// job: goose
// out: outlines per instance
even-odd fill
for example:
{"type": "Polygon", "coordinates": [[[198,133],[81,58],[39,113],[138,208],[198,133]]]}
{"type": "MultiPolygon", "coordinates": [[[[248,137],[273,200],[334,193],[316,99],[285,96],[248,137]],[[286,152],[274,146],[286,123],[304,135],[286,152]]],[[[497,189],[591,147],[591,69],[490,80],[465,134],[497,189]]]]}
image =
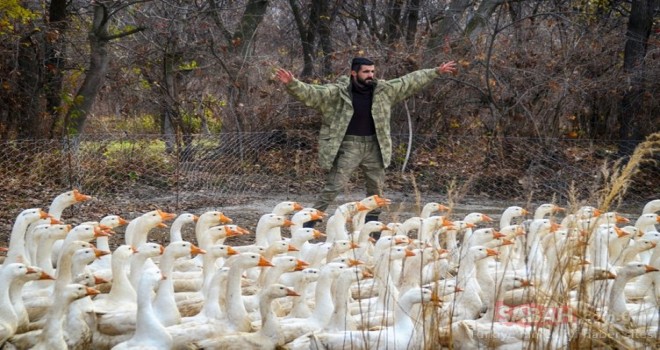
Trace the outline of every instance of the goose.
{"type": "Polygon", "coordinates": [[[374,267],[374,280],[375,286],[378,291],[378,296],[365,299],[361,299],[352,304],[350,308],[350,313],[354,315],[359,314],[364,315],[366,313],[379,315],[385,312],[391,311],[393,306],[399,296],[399,292],[397,285],[400,271],[393,271],[397,268],[395,263],[409,257],[415,256],[414,252],[402,246],[394,246],[384,250],[377,258],[378,263],[374,267]]]}
{"type": "Polygon", "coordinates": [[[172,223],[170,229],[170,242],[184,241],[182,231],[184,226],[189,224],[193,224],[198,221],[199,217],[193,214],[189,213],[183,213],[178,215],[176,219],[172,223]]]}
{"type": "Polygon", "coordinates": [[[146,243],[149,232],[156,227],[168,227],[162,222],[171,220],[175,218],[176,214],[164,212],[160,210],[154,210],[143,214],[129,223],[125,231],[125,244],[135,247],[139,247],[141,244],[146,243]]]}
{"type": "Polygon", "coordinates": [[[642,214],[655,213],[656,213],[660,212],[660,199],[655,199],[646,203],[644,207],[643,206],[642,214]]]}
{"type": "Polygon", "coordinates": [[[183,241],[168,244],[161,257],[159,266],[161,274],[165,277],[159,283],[153,305],[153,311],[164,327],[180,323],[181,316],[176,304],[176,300],[174,294],[174,282],[170,276],[172,272],[174,263],[176,259],[188,256],[193,256],[201,254],[206,254],[206,251],[189,242],[183,241]]]}
{"type": "MultiPolygon", "coordinates": [[[[299,252],[298,248],[292,245],[287,240],[279,240],[271,243],[266,247],[261,247],[254,245],[245,245],[238,248],[238,252],[249,252],[247,251],[258,253],[263,256],[266,260],[270,260],[279,255],[299,252]],[[262,250],[257,248],[265,248],[262,250]]],[[[262,267],[255,267],[247,269],[244,276],[253,284],[257,284],[250,287],[254,288],[259,288],[265,277],[266,271],[269,270],[262,267]]]]}
{"type": "MultiPolygon", "coordinates": [[[[289,244],[300,249],[299,247],[303,247],[305,243],[311,240],[316,239],[320,239],[327,236],[324,233],[316,229],[310,228],[300,228],[295,230],[291,234],[291,238],[289,244]]],[[[299,256],[299,252],[291,252],[290,255],[297,257],[299,256]]]]}
{"type": "Polygon", "coordinates": [[[366,259],[373,254],[373,246],[370,242],[371,234],[376,232],[380,238],[380,233],[384,231],[389,230],[388,226],[383,223],[379,221],[372,221],[365,223],[359,231],[357,235],[354,234],[352,240],[356,242],[359,247],[354,249],[352,257],[359,260],[366,259]],[[357,236],[357,240],[355,239],[357,236]]]}
{"type": "MultiPolygon", "coordinates": [[[[182,316],[190,316],[198,313],[206,302],[207,296],[211,294],[210,288],[217,288],[214,279],[217,279],[216,275],[219,267],[214,264],[215,260],[228,258],[231,256],[239,254],[233,247],[226,245],[218,245],[211,246],[205,255],[205,263],[209,263],[208,267],[204,267],[204,272],[211,271],[200,284],[195,280],[189,279],[179,280],[179,282],[185,282],[189,287],[194,285],[195,291],[187,292],[180,291],[183,287],[175,281],[175,300],[182,316]],[[208,259],[206,256],[211,256],[208,259]]],[[[226,289],[226,279],[222,290],[223,294],[226,289]]]]}
{"type": "Polygon", "coordinates": [[[35,226],[33,233],[34,238],[37,243],[37,259],[34,263],[45,272],[54,276],[55,272],[51,260],[52,248],[55,241],[64,239],[73,227],[71,225],[59,224],[51,225],[53,224],[43,224],[35,226]]]}
{"type": "MultiPolygon", "coordinates": [[[[218,303],[216,310],[221,309],[224,304],[224,312],[216,312],[213,318],[207,317],[206,321],[191,321],[167,327],[168,331],[173,337],[173,349],[186,349],[191,347],[194,342],[222,334],[228,334],[240,332],[244,329],[251,331],[252,327],[242,299],[241,288],[241,275],[246,268],[257,266],[272,266],[272,263],[256,253],[240,253],[227,259],[226,266],[222,268],[227,270],[225,280],[225,290],[219,290],[217,294],[225,298],[223,303],[217,300],[210,300],[211,303],[218,303]]],[[[210,287],[206,297],[211,297],[210,292],[217,286],[210,287]]],[[[223,279],[218,276],[220,283],[223,279]]]]}
{"type": "Polygon", "coordinates": [[[190,305],[195,302],[186,302],[186,305],[178,302],[177,304],[182,316],[181,324],[202,324],[218,320],[222,320],[224,316],[225,302],[225,293],[227,284],[226,282],[229,270],[229,267],[221,267],[216,270],[211,279],[206,295],[201,298],[202,306],[193,311],[190,305]]]}
{"type": "MultiPolygon", "coordinates": [[[[43,317],[46,313],[48,308],[52,305],[53,301],[52,295],[59,289],[73,282],[72,267],[73,254],[80,249],[85,249],[94,247],[91,243],[82,241],[73,241],[63,248],[61,263],[61,267],[57,271],[57,275],[54,283],[40,286],[33,288],[28,287],[23,289],[23,298],[30,321],[37,321],[43,317]]],[[[38,282],[51,282],[47,280],[38,282]]]]}
{"type": "Polygon", "coordinates": [[[209,349],[256,349],[258,348],[271,349],[283,344],[279,330],[279,324],[278,319],[272,310],[272,301],[277,298],[281,298],[289,296],[299,296],[299,294],[292,289],[280,284],[274,284],[263,290],[260,294],[260,309],[262,325],[258,332],[250,333],[242,333],[226,335],[203,340],[194,343],[198,348],[209,349]]]}
{"type": "Polygon", "coordinates": [[[500,226],[499,224],[500,229],[507,226],[512,225],[514,219],[521,218],[529,214],[527,210],[521,207],[517,206],[508,206],[503,212],[500,219],[500,226]]]}
{"type": "Polygon", "coordinates": [[[278,215],[285,216],[293,214],[295,212],[299,211],[303,209],[303,207],[300,203],[292,201],[282,201],[273,207],[272,212],[273,214],[278,215]]]}
{"type": "Polygon", "coordinates": [[[70,349],[67,344],[66,339],[66,334],[64,330],[63,325],[66,319],[66,314],[70,304],[74,301],[87,296],[93,296],[101,293],[96,289],[75,283],[67,285],[55,294],[55,298],[45,317],[44,325],[42,329],[16,335],[10,340],[10,344],[20,349],[53,350],[59,349],[63,350],[70,349]]]}
{"type": "Polygon", "coordinates": [[[483,306],[483,302],[480,296],[481,288],[476,278],[477,274],[477,261],[490,256],[496,256],[497,252],[489,248],[481,246],[474,246],[469,248],[466,257],[462,259],[458,269],[458,273],[456,277],[456,286],[460,288],[462,292],[456,295],[456,299],[451,306],[451,317],[452,321],[456,321],[468,319],[476,319],[479,315],[483,306]]]}
{"type": "Polygon", "coordinates": [[[18,316],[13,307],[10,295],[10,287],[16,278],[24,275],[36,273],[37,271],[21,263],[5,263],[0,270],[0,293],[0,310],[3,310],[0,314],[0,344],[4,344],[7,339],[16,333],[19,322],[18,316]]]}
{"type": "Polygon", "coordinates": [[[514,275],[506,275],[497,283],[497,287],[492,292],[496,295],[488,305],[487,312],[481,317],[475,320],[463,320],[456,322],[451,325],[451,329],[453,341],[453,346],[457,348],[476,348],[485,345],[479,342],[483,340],[473,334],[465,334],[466,330],[476,329],[478,325],[483,325],[488,326],[496,322],[509,322],[510,308],[504,304],[504,293],[516,289],[523,288],[532,285],[530,281],[514,275]]]}
{"type": "Polygon", "coordinates": [[[307,287],[311,284],[318,281],[320,274],[320,270],[315,268],[306,268],[296,274],[297,278],[293,285],[293,289],[297,291],[301,294],[302,298],[293,298],[291,307],[286,317],[289,318],[306,318],[311,315],[311,311],[309,307],[309,303],[307,301],[307,287]]]}
{"type": "Polygon", "coordinates": [[[162,255],[165,249],[161,244],[155,243],[145,243],[140,245],[132,256],[129,263],[129,280],[132,287],[137,291],[138,285],[142,275],[143,271],[144,264],[147,259],[162,255]]]}
{"type": "MultiPolygon", "coordinates": [[[[49,217],[61,222],[63,211],[70,206],[85,201],[90,200],[92,197],[81,193],[76,189],[59,194],[59,195],[54,198],[49,207],[48,212],[49,217]]],[[[49,219],[42,219],[31,224],[26,231],[26,235],[25,239],[29,242],[33,241],[33,228],[40,224],[54,223],[49,219]]],[[[26,245],[26,255],[33,264],[37,261],[37,255],[36,246],[32,245],[26,245]]]]}
{"type": "MultiPolygon", "coordinates": [[[[210,240],[206,235],[212,232],[207,232],[211,227],[228,224],[232,223],[232,219],[228,217],[223,213],[219,211],[211,210],[200,215],[195,226],[195,238],[199,247],[204,250],[209,246],[215,243],[210,240]]],[[[175,270],[184,272],[189,271],[201,271],[203,264],[202,255],[199,255],[193,259],[176,263],[175,270]]],[[[225,241],[223,237],[222,242],[217,242],[217,244],[221,244],[225,241]]],[[[180,278],[177,275],[175,279],[180,278]]]]}
{"type": "Polygon", "coordinates": [[[130,339],[119,343],[112,347],[113,350],[134,349],[170,349],[173,343],[173,339],[154,311],[151,298],[153,289],[162,286],[162,281],[168,279],[157,269],[149,269],[144,271],[139,283],[138,294],[137,318],[135,331],[130,339]]]}
{"type": "MultiPolygon", "coordinates": [[[[26,232],[30,224],[37,222],[38,220],[47,218],[48,214],[39,208],[30,208],[22,211],[15,219],[9,239],[9,244],[7,254],[3,263],[3,264],[22,263],[30,263],[25,253],[26,250],[25,245],[25,238],[26,232]]],[[[56,224],[60,222],[52,222],[56,224]]]]}
{"type": "Polygon", "coordinates": [[[327,234],[326,242],[331,243],[337,240],[347,240],[349,237],[349,233],[346,226],[359,211],[365,211],[369,209],[360,202],[349,202],[341,204],[337,207],[333,215],[329,217],[326,226],[326,236],[327,234]]]}
{"type": "Polygon", "coordinates": [[[292,317],[281,320],[280,325],[285,343],[290,342],[308,332],[322,329],[330,320],[334,307],[331,289],[333,282],[342,272],[348,269],[347,265],[340,263],[327,263],[321,267],[315,290],[314,303],[314,307],[309,317],[303,318],[294,318],[292,317]]]}
{"type": "MultiPolygon", "coordinates": [[[[269,259],[274,266],[269,267],[267,271],[258,282],[260,289],[263,289],[277,282],[281,275],[286,272],[301,271],[308,266],[308,263],[290,256],[280,256],[269,259]]],[[[258,309],[259,305],[259,297],[257,293],[253,295],[245,296],[242,297],[247,312],[249,313],[258,309]]]]}
{"type": "Polygon", "coordinates": [[[312,332],[302,336],[284,347],[288,349],[343,349],[347,348],[354,349],[402,349],[424,347],[418,342],[414,320],[409,316],[409,311],[415,304],[438,300],[429,289],[413,288],[401,296],[400,300],[394,305],[394,325],[390,327],[385,327],[375,331],[316,332],[312,332]]]}
{"type": "Polygon", "coordinates": [[[318,268],[322,265],[323,261],[330,261],[348,252],[349,250],[359,248],[359,245],[349,240],[336,240],[331,243],[324,242],[308,246],[306,250],[302,252],[301,256],[303,260],[308,262],[310,267],[318,268]]]}
{"type": "Polygon", "coordinates": [[[137,307],[137,295],[135,290],[131,285],[130,281],[127,274],[127,269],[131,256],[135,253],[135,249],[128,245],[121,245],[115,249],[112,255],[112,286],[109,293],[96,296],[94,300],[94,307],[97,314],[102,314],[116,312],[120,310],[135,310],[137,307]]]}
{"type": "Polygon", "coordinates": [[[581,206],[575,213],[566,215],[560,223],[560,226],[566,228],[574,228],[576,225],[578,220],[588,219],[592,218],[596,218],[601,215],[601,211],[595,207],[589,206],[581,206]]]}
{"type": "Polygon", "coordinates": [[[271,213],[268,213],[261,216],[255,229],[255,245],[268,246],[271,242],[283,240],[282,239],[280,227],[289,227],[294,223],[284,216],[271,213]]]}
{"type": "MultiPolygon", "coordinates": [[[[94,303],[90,297],[81,297],[70,303],[66,319],[63,325],[64,330],[67,335],[66,340],[69,349],[88,349],[92,343],[92,337],[93,331],[96,327],[96,319],[94,311],[94,303]]],[[[71,275],[75,277],[70,282],[79,283],[78,276],[85,274],[87,265],[101,257],[111,253],[108,251],[104,251],[94,248],[83,248],[76,251],[72,256],[71,275]]]]}
{"type": "Polygon", "coordinates": [[[399,281],[397,281],[397,287],[400,293],[404,293],[411,288],[421,287],[424,273],[424,268],[435,259],[439,258],[441,254],[446,252],[430,247],[412,249],[412,251],[415,255],[408,257],[405,262],[399,281]]]}
{"type": "Polygon", "coordinates": [[[391,200],[377,195],[373,195],[365,198],[358,202],[367,209],[360,209],[357,214],[353,216],[352,221],[353,231],[359,231],[365,223],[367,214],[375,209],[380,208],[387,206],[391,204],[391,200]]]}
{"type": "Polygon", "coordinates": [[[297,229],[302,228],[304,223],[312,221],[318,221],[323,219],[326,214],[324,212],[317,210],[313,208],[304,208],[292,215],[291,219],[290,219],[293,224],[290,227],[292,232],[297,229]]]}
{"type": "Polygon", "coordinates": [[[231,328],[236,331],[245,332],[251,331],[252,328],[248,314],[242,299],[241,288],[241,276],[244,270],[250,267],[262,266],[267,267],[273,267],[272,263],[256,253],[242,253],[229,258],[226,264],[230,268],[227,279],[227,289],[226,293],[227,311],[227,317],[231,328]]]}
{"type": "Polygon", "coordinates": [[[533,218],[534,220],[543,219],[556,213],[565,211],[565,208],[564,208],[552,203],[545,203],[540,205],[539,205],[534,212],[533,218]]]}
{"type": "Polygon", "coordinates": [[[9,287],[9,293],[12,305],[18,321],[16,332],[21,333],[25,332],[28,328],[30,322],[28,313],[24,303],[22,294],[24,285],[30,281],[49,280],[55,280],[52,276],[46,273],[38,267],[31,266],[30,268],[35,271],[33,273],[23,274],[13,279],[9,287]]]}
{"type": "Polygon", "coordinates": [[[634,277],[640,276],[652,272],[660,271],[659,269],[652,266],[637,262],[632,262],[617,271],[617,276],[614,280],[611,293],[610,292],[607,313],[607,318],[612,322],[625,326],[635,325],[635,327],[648,327],[658,322],[657,313],[657,306],[651,306],[647,309],[642,309],[638,308],[634,309],[628,307],[625,300],[624,289],[627,282],[634,277]],[[651,320],[655,317],[655,322],[651,320]]]}
{"type": "MultiPolygon", "coordinates": [[[[205,269],[205,266],[210,267],[216,264],[217,259],[214,259],[212,255],[198,255],[191,259],[182,259],[176,260],[174,264],[172,277],[176,283],[175,288],[176,291],[190,291],[190,288],[185,289],[178,283],[183,279],[197,279],[199,283],[194,285],[193,291],[199,290],[199,285],[213,273],[213,269],[205,269]]],[[[226,224],[221,225],[206,227],[203,232],[198,235],[197,241],[200,249],[209,250],[212,245],[223,245],[226,238],[249,233],[248,231],[236,225],[226,224]]],[[[201,220],[209,220],[203,215],[201,220]]]]}
{"type": "Polygon", "coordinates": [[[64,239],[60,241],[59,247],[54,245],[51,257],[54,258],[54,263],[59,269],[64,250],[72,241],[81,241],[90,242],[98,237],[109,236],[111,235],[100,226],[88,223],[82,223],[72,228],[71,230],[64,239]]]}
{"type": "Polygon", "coordinates": [[[419,216],[422,218],[426,218],[430,217],[432,213],[439,212],[448,211],[452,210],[448,207],[442,204],[435,202],[427,202],[423,207],[419,216]]]}
{"type": "Polygon", "coordinates": [[[358,320],[348,314],[348,305],[350,301],[350,285],[357,282],[361,279],[370,278],[374,276],[366,270],[356,267],[345,269],[334,282],[333,289],[333,301],[334,309],[329,321],[323,328],[323,330],[331,332],[358,330],[358,320]]]}
{"type": "MultiPolygon", "coordinates": [[[[89,266],[90,271],[96,272],[97,271],[110,271],[111,267],[111,254],[102,256],[98,259],[94,260],[89,266]]],[[[118,215],[107,215],[101,219],[100,224],[106,226],[111,229],[127,225],[129,222],[125,219],[118,215]]],[[[109,236],[100,236],[96,238],[96,248],[105,251],[111,251],[109,243],[109,236]]]]}

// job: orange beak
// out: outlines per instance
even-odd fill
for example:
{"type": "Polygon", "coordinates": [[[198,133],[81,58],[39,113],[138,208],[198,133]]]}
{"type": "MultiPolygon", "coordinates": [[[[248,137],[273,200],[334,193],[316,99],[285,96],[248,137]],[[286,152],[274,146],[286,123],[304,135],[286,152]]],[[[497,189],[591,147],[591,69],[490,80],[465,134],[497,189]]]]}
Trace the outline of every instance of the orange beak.
{"type": "Polygon", "coordinates": [[[97,249],[94,249],[94,251],[96,258],[99,258],[103,256],[107,255],[111,253],[110,251],[101,250],[97,249]]]}
{"type": "Polygon", "coordinates": [[[351,267],[357,266],[363,264],[364,264],[364,262],[360,260],[354,259],[350,259],[349,257],[348,262],[348,266],[351,267]]]}
{"type": "Polygon", "coordinates": [[[38,271],[32,267],[28,266],[27,265],[27,270],[26,274],[30,274],[37,273],[38,271]]]}
{"type": "Polygon", "coordinates": [[[55,278],[45,272],[42,271],[40,275],[39,280],[54,280],[55,278]]]}
{"type": "Polygon", "coordinates": [[[124,219],[120,217],[118,219],[119,226],[127,225],[129,222],[129,221],[124,219]]]}
{"type": "Polygon", "coordinates": [[[287,251],[290,252],[295,252],[300,250],[294,246],[290,244],[289,243],[287,251]]]}
{"type": "Polygon", "coordinates": [[[51,217],[48,213],[42,210],[39,211],[40,219],[45,219],[51,217]]]}
{"type": "Polygon", "coordinates": [[[198,247],[193,244],[191,244],[191,248],[190,252],[192,256],[199,254],[206,254],[206,251],[198,247]]]}
{"type": "Polygon", "coordinates": [[[164,212],[160,210],[157,210],[158,213],[161,217],[163,221],[166,221],[174,219],[177,216],[175,215],[177,214],[164,212]]]}
{"type": "Polygon", "coordinates": [[[659,269],[650,265],[646,265],[645,268],[645,272],[652,272],[659,271],[659,269]]]}
{"type": "Polygon", "coordinates": [[[98,238],[99,237],[110,237],[111,235],[111,234],[103,230],[101,227],[97,226],[95,227],[94,228],[94,237],[98,238]]]}
{"type": "Polygon", "coordinates": [[[261,255],[257,266],[264,267],[270,267],[274,266],[273,264],[262,256],[261,255]]]}
{"type": "Polygon", "coordinates": [[[287,288],[287,296],[300,296],[300,294],[299,294],[295,291],[293,289],[287,288]]]}
{"type": "Polygon", "coordinates": [[[239,252],[237,250],[230,246],[227,246],[227,255],[230,256],[239,254],[239,252]]]}
{"type": "Polygon", "coordinates": [[[50,220],[50,224],[63,224],[63,222],[55,218],[51,217],[50,220]]]}
{"type": "Polygon", "coordinates": [[[160,255],[164,254],[165,248],[163,245],[160,245],[160,255]]]}
{"type": "Polygon", "coordinates": [[[78,202],[90,200],[92,198],[91,196],[80,193],[77,189],[74,189],[73,192],[74,199],[78,202]]]}
{"type": "Polygon", "coordinates": [[[411,257],[416,255],[412,250],[406,249],[405,252],[405,257],[411,257]]]}
{"type": "Polygon", "coordinates": [[[84,287],[86,288],[86,294],[87,296],[91,296],[95,295],[100,294],[100,291],[96,289],[88,287],[84,287]]]}
{"type": "Polygon", "coordinates": [[[291,220],[287,219],[285,219],[282,225],[282,227],[290,227],[294,224],[291,220]]]}
{"type": "Polygon", "coordinates": [[[101,277],[95,276],[94,275],[95,284],[97,285],[105,283],[108,283],[109,281],[101,277]]]}
{"type": "Polygon", "coordinates": [[[624,223],[622,224],[629,223],[630,221],[630,220],[622,216],[618,215],[616,215],[616,222],[619,223],[624,223]]]}
{"type": "Polygon", "coordinates": [[[194,223],[198,222],[199,218],[199,216],[195,215],[193,215],[192,219],[194,223]]]}
{"type": "Polygon", "coordinates": [[[322,232],[318,230],[314,229],[313,232],[313,237],[317,239],[323,237],[327,236],[322,232]]]}
{"type": "Polygon", "coordinates": [[[297,271],[301,271],[308,267],[309,265],[310,264],[302,260],[298,259],[297,262],[296,266],[294,270],[297,271]]]}
{"type": "Polygon", "coordinates": [[[482,215],[483,221],[486,222],[492,222],[495,220],[493,219],[487,215],[483,214],[482,215]]]}
{"type": "Polygon", "coordinates": [[[293,209],[294,211],[298,211],[303,209],[303,207],[300,203],[294,202],[293,205],[293,209]]]}
{"type": "Polygon", "coordinates": [[[355,249],[360,247],[359,244],[356,243],[351,241],[350,244],[350,249],[355,249]]]}
{"type": "Polygon", "coordinates": [[[496,251],[492,249],[488,248],[486,250],[487,252],[487,256],[497,256],[499,253],[496,251]]]}

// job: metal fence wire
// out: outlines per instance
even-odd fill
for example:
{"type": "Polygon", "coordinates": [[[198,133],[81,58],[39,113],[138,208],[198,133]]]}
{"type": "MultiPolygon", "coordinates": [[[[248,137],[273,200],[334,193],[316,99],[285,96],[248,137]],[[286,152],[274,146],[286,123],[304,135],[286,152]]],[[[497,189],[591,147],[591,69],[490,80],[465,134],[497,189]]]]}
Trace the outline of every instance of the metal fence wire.
{"type": "MultiPolygon", "coordinates": [[[[86,135],[77,139],[0,141],[0,194],[7,205],[0,219],[5,223],[11,222],[21,207],[43,206],[44,201],[65,190],[76,188],[101,200],[125,197],[137,208],[157,199],[166,200],[173,209],[201,207],[209,203],[219,205],[263,195],[285,194],[294,198],[298,194],[312,194],[320,191],[324,175],[317,162],[317,138],[313,132],[296,130],[276,131],[255,133],[225,133],[213,135],[191,135],[168,140],[161,135],[86,135]]],[[[462,195],[501,200],[566,202],[570,199],[587,200],[595,204],[603,190],[607,190],[608,182],[616,173],[616,142],[588,140],[470,137],[449,137],[434,135],[415,135],[409,143],[409,135],[393,135],[393,163],[388,169],[385,191],[446,195],[453,188],[462,195]]],[[[660,171],[657,151],[648,162],[641,163],[621,199],[632,205],[639,205],[660,195],[660,171]]],[[[345,191],[362,190],[357,173],[345,191]]]]}

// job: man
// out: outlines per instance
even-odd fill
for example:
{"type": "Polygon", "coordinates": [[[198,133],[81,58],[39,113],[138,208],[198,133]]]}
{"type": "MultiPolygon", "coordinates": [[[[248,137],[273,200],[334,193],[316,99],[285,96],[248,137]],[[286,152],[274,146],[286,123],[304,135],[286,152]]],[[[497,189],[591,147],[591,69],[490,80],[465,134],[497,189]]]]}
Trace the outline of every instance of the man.
{"type": "MultiPolygon", "coordinates": [[[[358,57],[352,59],[350,77],[340,77],[336,83],[321,85],[306,84],[296,79],[290,71],[280,68],[276,71],[276,77],[286,86],[287,92],[306,105],[319,111],[322,115],[322,124],[319,137],[319,156],[320,166],[324,169],[329,170],[323,191],[313,207],[325,211],[345,185],[356,168],[360,168],[366,180],[366,196],[381,195],[385,174],[384,170],[391,163],[392,145],[390,126],[391,107],[428,85],[442,73],[452,73],[456,71],[455,62],[451,61],[432,69],[422,69],[392,80],[382,81],[375,79],[375,63],[366,58],[358,57]]],[[[378,220],[378,213],[374,210],[367,216],[366,221],[378,220]]]]}

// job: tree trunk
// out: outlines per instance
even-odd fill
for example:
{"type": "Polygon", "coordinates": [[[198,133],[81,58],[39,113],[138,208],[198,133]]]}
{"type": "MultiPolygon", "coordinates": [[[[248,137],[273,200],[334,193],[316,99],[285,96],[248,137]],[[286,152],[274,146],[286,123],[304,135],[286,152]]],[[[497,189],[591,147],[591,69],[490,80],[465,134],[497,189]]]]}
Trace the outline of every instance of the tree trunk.
{"type": "Polygon", "coordinates": [[[619,108],[618,120],[620,125],[619,134],[620,138],[619,153],[622,156],[631,154],[637,144],[649,130],[644,130],[643,97],[645,90],[643,79],[645,68],[644,60],[647,51],[648,41],[653,23],[653,15],[659,4],[659,0],[633,0],[626,35],[626,42],[624,52],[624,63],[623,68],[627,79],[625,92],[619,108]]]}
{"type": "Polygon", "coordinates": [[[62,70],[64,59],[66,56],[66,47],[65,36],[68,25],[66,19],[66,15],[68,0],[52,0],[49,7],[49,18],[48,29],[45,38],[45,82],[44,82],[46,105],[46,112],[50,117],[50,127],[48,131],[50,138],[54,137],[61,115],[59,111],[62,104],[61,92],[62,88],[63,76],[62,70]]]}
{"type": "Polygon", "coordinates": [[[452,0],[446,11],[435,25],[426,47],[432,52],[445,45],[449,41],[449,37],[454,33],[460,30],[459,24],[465,12],[472,4],[472,0],[452,0]]]}
{"type": "Polygon", "coordinates": [[[385,30],[384,35],[385,42],[389,45],[393,44],[395,41],[401,37],[401,16],[403,4],[403,0],[389,0],[388,7],[388,11],[386,11],[384,30],[385,30]]]}
{"type": "Polygon", "coordinates": [[[325,77],[332,73],[332,58],[334,51],[331,35],[332,35],[332,31],[331,27],[334,16],[330,8],[327,0],[322,1],[318,1],[320,8],[319,10],[320,18],[318,29],[319,33],[319,40],[322,48],[323,66],[322,73],[325,77]]]}
{"type": "Polygon", "coordinates": [[[16,124],[16,135],[18,139],[24,139],[39,138],[39,127],[41,123],[40,115],[42,110],[41,104],[42,88],[42,75],[40,62],[43,58],[39,51],[40,43],[39,35],[33,32],[21,39],[18,51],[18,70],[20,73],[20,79],[18,79],[17,86],[19,93],[14,104],[16,110],[13,112],[14,117],[10,116],[16,124]]]}
{"type": "Polygon", "coordinates": [[[94,15],[92,28],[88,36],[90,47],[90,58],[89,67],[82,84],[76,93],[75,97],[65,119],[67,127],[66,132],[70,135],[78,135],[82,134],[85,123],[100,88],[103,84],[109,61],[109,54],[107,49],[108,39],[107,29],[109,24],[108,18],[109,14],[109,9],[104,6],[97,3],[94,9],[94,15]]]}
{"type": "Polygon", "coordinates": [[[406,44],[409,48],[413,46],[415,42],[415,38],[417,31],[417,27],[419,19],[419,11],[421,4],[421,0],[411,0],[408,5],[406,12],[407,21],[406,34],[405,40],[406,44]]]}
{"type": "MultiPolygon", "coordinates": [[[[69,109],[65,117],[65,132],[71,136],[80,135],[83,131],[86,120],[90,112],[100,88],[103,84],[108,67],[110,57],[107,46],[110,41],[142,31],[145,28],[137,27],[118,34],[108,35],[108,28],[111,16],[117,14],[118,9],[108,8],[104,3],[98,2],[94,2],[94,13],[92,21],[92,27],[88,35],[88,39],[90,44],[90,59],[89,66],[82,84],[77,91],[69,109]]],[[[120,2],[115,5],[121,7],[126,6],[120,2]]]]}
{"type": "Polygon", "coordinates": [[[301,46],[303,54],[303,68],[300,74],[301,78],[312,76],[314,71],[314,50],[317,30],[319,22],[319,4],[323,1],[314,1],[310,7],[310,11],[306,26],[303,16],[296,0],[289,0],[290,7],[297,27],[301,42],[301,46]]]}

